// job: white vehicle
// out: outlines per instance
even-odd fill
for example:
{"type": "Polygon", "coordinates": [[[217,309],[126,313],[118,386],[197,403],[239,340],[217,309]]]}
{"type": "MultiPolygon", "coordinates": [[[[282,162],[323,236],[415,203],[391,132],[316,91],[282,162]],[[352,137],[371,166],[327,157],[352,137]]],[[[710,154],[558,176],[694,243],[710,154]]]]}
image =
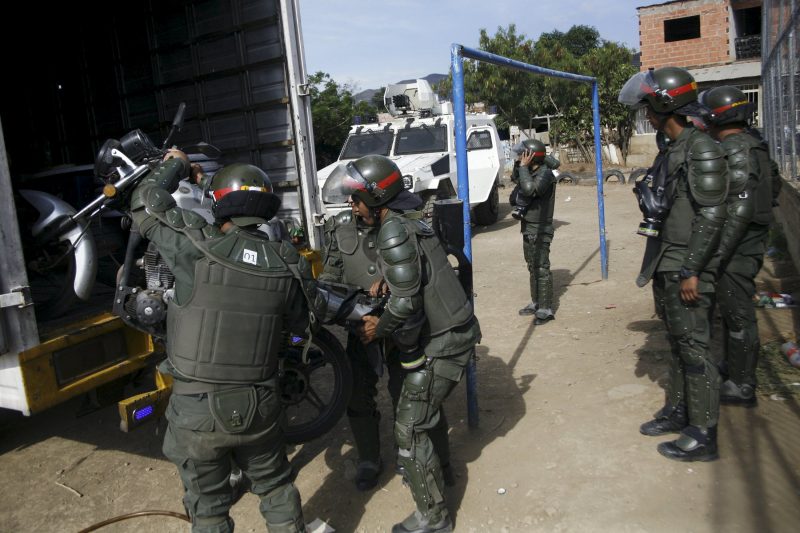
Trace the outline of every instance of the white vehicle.
{"type": "MultiPolygon", "coordinates": [[[[454,117],[450,102],[439,103],[427,80],[418,79],[415,83],[388,85],[384,97],[384,103],[391,114],[386,121],[352,126],[337,162],[322,169],[317,174],[320,190],[330,174],[339,164],[370,154],[387,155],[396,163],[413,192],[420,194],[426,202],[423,208],[426,218],[432,215],[433,203],[437,198],[457,197],[457,182],[454,129],[454,117]]],[[[467,117],[467,139],[470,204],[473,210],[473,220],[480,225],[491,225],[497,220],[499,204],[498,186],[505,159],[503,150],[494,121],[494,115],[469,113],[467,117]]],[[[346,204],[325,204],[327,214],[332,215],[348,208],[346,204]]]]}

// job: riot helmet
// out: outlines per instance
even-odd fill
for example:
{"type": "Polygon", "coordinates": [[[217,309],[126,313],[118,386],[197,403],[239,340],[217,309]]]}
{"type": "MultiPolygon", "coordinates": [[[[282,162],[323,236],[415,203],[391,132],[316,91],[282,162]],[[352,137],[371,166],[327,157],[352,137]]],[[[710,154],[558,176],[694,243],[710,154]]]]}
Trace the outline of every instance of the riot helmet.
{"type": "Polygon", "coordinates": [[[386,156],[378,155],[366,155],[356,160],[337,166],[323,185],[322,194],[323,201],[327,203],[346,203],[352,195],[357,198],[370,208],[381,207],[388,204],[405,190],[402,175],[396,164],[386,156]]]}
{"type": "Polygon", "coordinates": [[[254,165],[242,163],[233,163],[216,172],[209,182],[206,193],[212,200],[212,213],[217,220],[231,219],[237,226],[245,226],[265,223],[276,215],[280,205],[280,198],[274,193],[270,179],[264,171],[254,165]]]}
{"type": "Polygon", "coordinates": [[[634,75],[625,83],[618,96],[618,101],[624,105],[636,109],[647,105],[656,113],[664,114],[673,113],[688,116],[699,115],[704,109],[697,101],[698,91],[696,82],[690,73],[685,69],[678,67],[663,67],[658,69],[651,69],[646,72],[640,72],[634,75]]]}
{"type": "Polygon", "coordinates": [[[700,103],[707,107],[708,111],[703,117],[705,122],[712,126],[718,126],[735,123],[740,123],[746,126],[749,122],[752,116],[754,106],[740,89],[732,86],[721,86],[703,92],[700,97],[700,103]]]}
{"type": "Polygon", "coordinates": [[[543,162],[546,155],[546,147],[544,143],[537,139],[525,139],[514,146],[511,150],[519,156],[525,151],[528,150],[532,151],[534,155],[533,163],[540,164],[543,162]]]}

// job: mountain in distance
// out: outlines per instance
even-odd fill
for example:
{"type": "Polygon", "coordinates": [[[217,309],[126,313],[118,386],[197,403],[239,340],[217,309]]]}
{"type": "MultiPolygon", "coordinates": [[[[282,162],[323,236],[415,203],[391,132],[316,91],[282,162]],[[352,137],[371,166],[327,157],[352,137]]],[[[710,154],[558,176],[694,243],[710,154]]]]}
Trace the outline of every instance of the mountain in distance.
{"type": "MultiPolygon", "coordinates": [[[[363,101],[371,101],[374,95],[379,89],[367,89],[353,95],[355,103],[363,101]]],[[[418,79],[423,79],[427,81],[433,86],[437,84],[449,76],[446,74],[440,74],[432,73],[418,79]]],[[[395,82],[399,84],[413,82],[417,79],[409,79],[395,82]]]]}

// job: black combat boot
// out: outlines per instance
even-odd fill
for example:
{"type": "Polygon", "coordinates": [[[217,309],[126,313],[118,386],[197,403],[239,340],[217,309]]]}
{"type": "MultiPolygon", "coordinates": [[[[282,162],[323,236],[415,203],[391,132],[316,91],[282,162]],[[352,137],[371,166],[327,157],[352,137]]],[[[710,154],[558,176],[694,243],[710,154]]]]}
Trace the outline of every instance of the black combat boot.
{"type": "Polygon", "coordinates": [[[453,531],[453,526],[452,522],[447,514],[440,518],[435,522],[433,522],[423,516],[419,511],[415,511],[402,522],[393,526],[392,533],[449,533],[453,531]]]}
{"type": "Polygon", "coordinates": [[[649,436],[658,436],[670,433],[678,433],[688,425],[688,418],[685,404],[681,403],[674,407],[668,404],[666,405],[654,415],[654,419],[645,423],[640,426],[640,433],[649,436]]]}
{"type": "Polygon", "coordinates": [[[382,461],[376,464],[371,461],[360,461],[357,467],[355,482],[357,489],[361,491],[367,491],[372,489],[377,485],[380,475],[382,472],[382,461]]]}
{"type": "Polygon", "coordinates": [[[757,398],[755,394],[755,390],[753,386],[749,384],[745,384],[739,385],[730,380],[725,380],[720,387],[720,403],[730,405],[737,405],[745,407],[755,407],[757,404],[757,398]]]}
{"type": "Polygon", "coordinates": [[[536,311],[535,316],[534,324],[539,325],[544,324],[550,321],[555,319],[554,314],[550,308],[543,309],[541,308],[536,311]]]}
{"type": "Polygon", "coordinates": [[[704,461],[712,461],[719,458],[717,447],[717,427],[715,426],[705,429],[695,426],[688,425],[681,433],[678,439],[674,441],[661,443],[657,448],[658,452],[669,459],[685,462],[704,461]]]}

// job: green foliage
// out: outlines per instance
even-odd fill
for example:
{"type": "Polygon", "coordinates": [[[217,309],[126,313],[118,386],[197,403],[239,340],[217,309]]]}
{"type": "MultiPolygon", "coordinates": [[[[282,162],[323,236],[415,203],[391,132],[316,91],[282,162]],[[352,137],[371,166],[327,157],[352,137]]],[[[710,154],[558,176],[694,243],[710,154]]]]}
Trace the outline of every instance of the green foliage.
{"type": "MultiPolygon", "coordinates": [[[[631,50],[618,43],[602,40],[596,28],[583,25],[572,26],[566,33],[556,30],[542,34],[536,42],[518,33],[515,24],[509,24],[507,28],[499,27],[492,37],[483,28],[480,33],[479,48],[495,54],[550,69],[596,77],[598,82],[601,128],[605,134],[604,141],[619,144],[625,154],[632,129],[632,119],[628,109],[617,102],[617,95],[623,84],[637,71],[631,64],[631,50]]],[[[468,103],[480,101],[498,108],[498,126],[515,125],[528,129],[531,117],[559,113],[563,115],[551,123],[551,144],[565,143],[577,145],[591,159],[591,150],[585,149],[593,143],[593,127],[591,89],[589,85],[469,60],[464,60],[465,98],[468,103]]],[[[438,85],[437,90],[440,94],[449,94],[452,89],[452,78],[448,78],[438,85]]]]}
{"type": "Polygon", "coordinates": [[[358,115],[362,117],[375,116],[377,112],[375,106],[368,102],[355,103],[352,89],[345,85],[340,85],[332,79],[328,73],[318,72],[309,77],[312,117],[314,130],[315,150],[317,167],[321,168],[336,161],[355,116],[358,115]]]}

